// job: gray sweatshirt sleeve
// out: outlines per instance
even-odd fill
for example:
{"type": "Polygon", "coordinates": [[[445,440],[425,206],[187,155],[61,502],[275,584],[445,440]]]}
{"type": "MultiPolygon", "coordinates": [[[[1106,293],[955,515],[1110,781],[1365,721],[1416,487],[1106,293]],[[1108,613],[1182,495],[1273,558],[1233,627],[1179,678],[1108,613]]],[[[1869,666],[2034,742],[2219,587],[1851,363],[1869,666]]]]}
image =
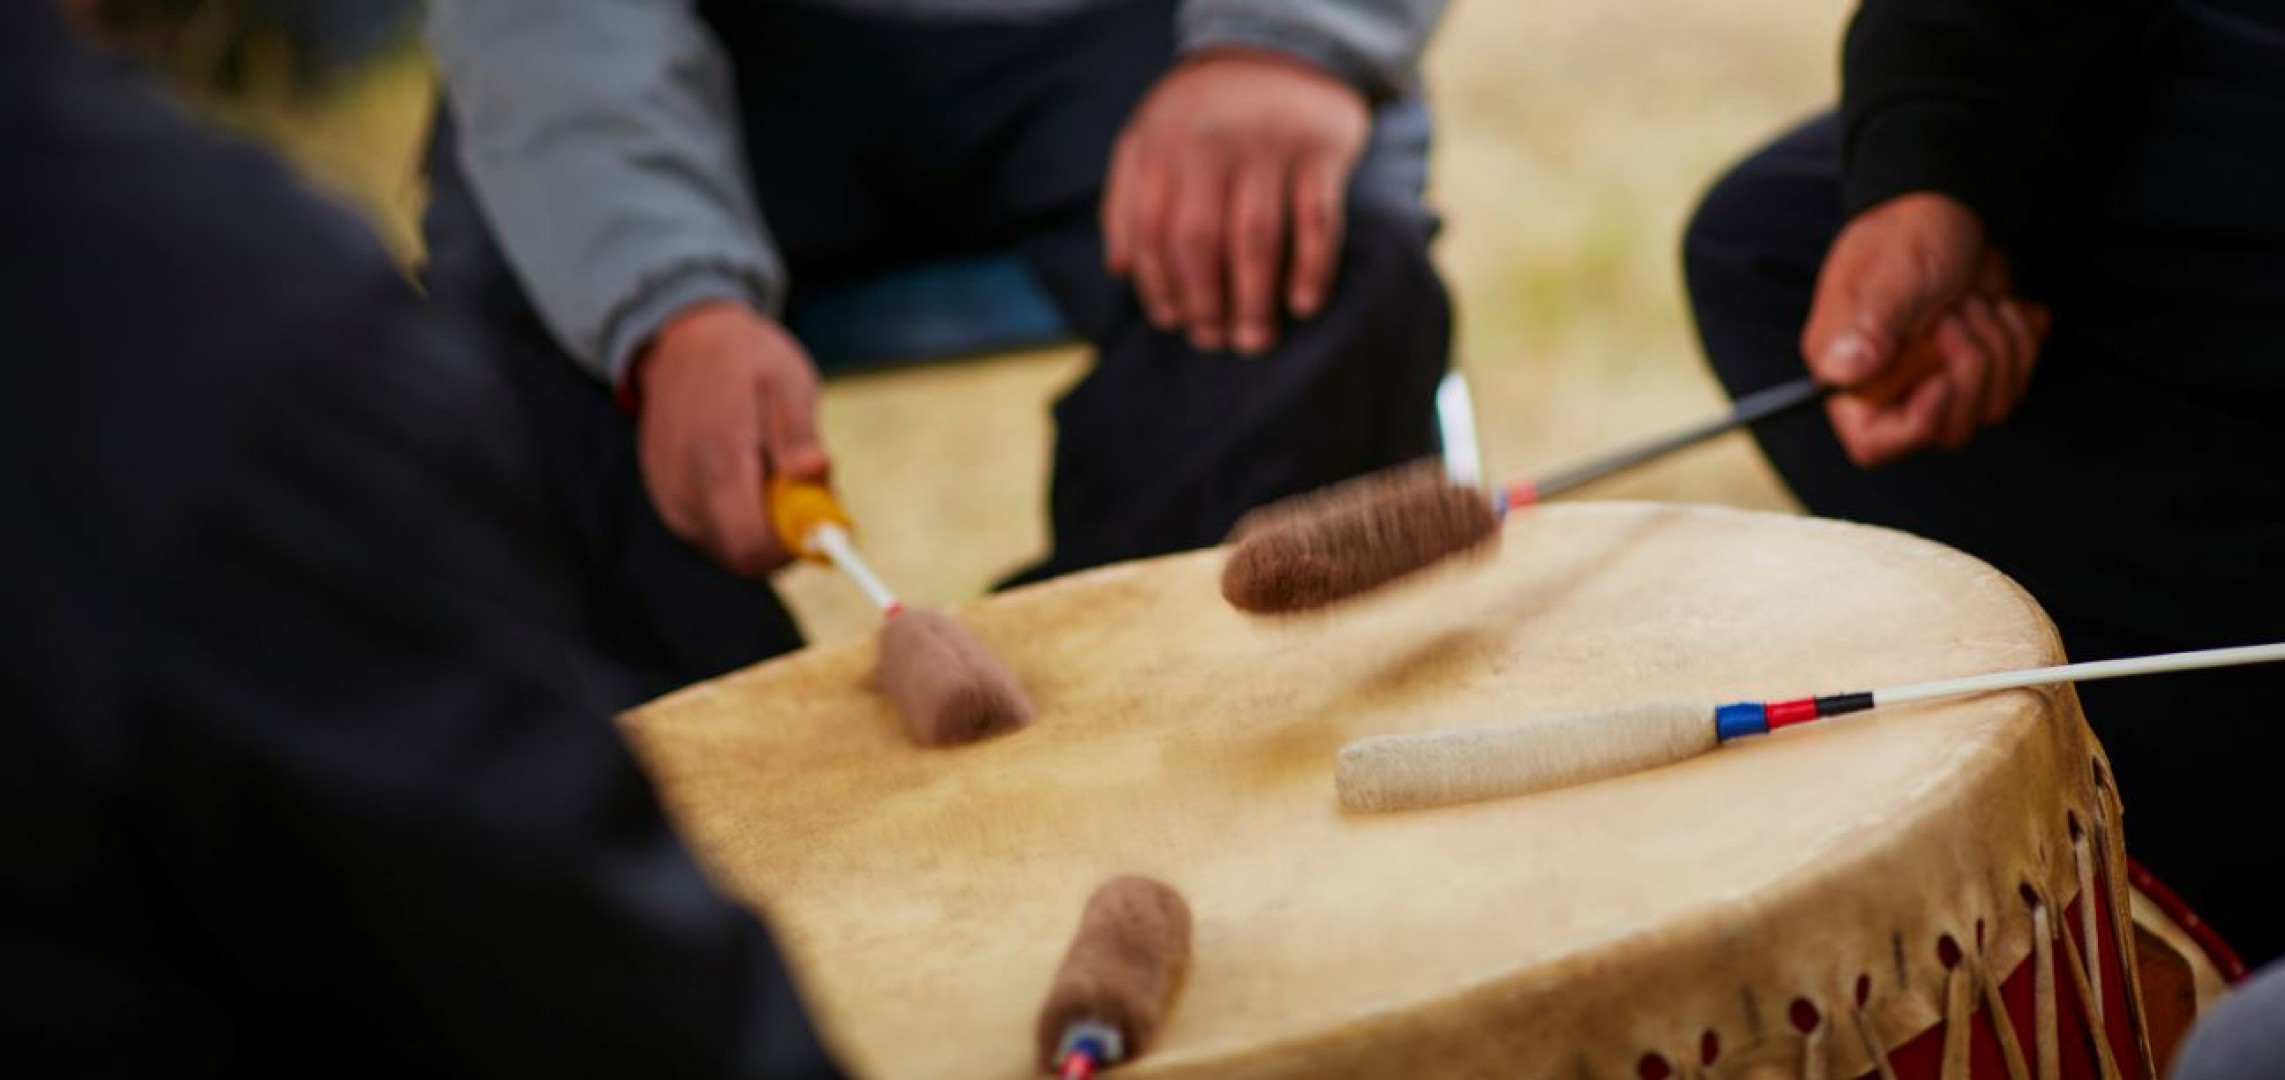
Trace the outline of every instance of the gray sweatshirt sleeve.
{"type": "Polygon", "coordinates": [[[1416,88],[1419,59],[1446,5],[1445,0],[1185,0],[1179,16],[1180,48],[1186,54],[1213,47],[1239,45],[1290,53],[1344,78],[1377,101],[1406,96],[1416,88]]]}
{"type": "Polygon", "coordinates": [[[434,0],[427,30],[458,127],[460,161],[487,220],[544,322],[576,360],[615,386],[635,353],[676,310],[699,301],[734,297],[774,314],[784,292],[785,273],[761,220],[743,158],[729,62],[688,0],[434,0]]]}

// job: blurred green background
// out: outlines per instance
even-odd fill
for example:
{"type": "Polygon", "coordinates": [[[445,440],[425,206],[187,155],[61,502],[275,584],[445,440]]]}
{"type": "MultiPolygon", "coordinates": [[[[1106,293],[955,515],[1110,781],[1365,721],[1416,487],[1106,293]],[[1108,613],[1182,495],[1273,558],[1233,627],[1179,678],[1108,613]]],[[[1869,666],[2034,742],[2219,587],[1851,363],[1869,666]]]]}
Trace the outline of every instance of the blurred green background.
{"type": "MultiPolygon", "coordinates": [[[[1458,0],[1429,56],[1426,78],[1440,118],[1432,197],[1447,219],[1439,253],[1460,309],[1457,359],[1473,383],[1487,464],[1494,476],[1549,465],[1717,408],[1721,400],[1696,351],[1678,278],[1675,248],[1694,198],[1722,167],[1780,128],[1831,101],[1842,6],[1783,0],[1664,0],[1636,5],[1584,0],[1458,0]]],[[[414,0],[127,0],[106,5],[106,18],[217,121],[280,148],[318,182],[366,214],[408,265],[418,260],[419,151],[433,105],[433,75],[411,32],[419,10],[414,0]]],[[[827,390],[823,420],[838,480],[878,569],[912,598],[934,603],[963,601],[1043,547],[1049,401],[1084,369],[1085,351],[1066,348],[834,381],[827,390]]],[[[1747,441],[1736,437],[1597,489],[1591,497],[1697,501],[1782,510],[1791,505],[1747,441]]],[[[813,638],[862,633],[872,620],[860,597],[825,572],[799,567],[781,582],[813,638]]]]}

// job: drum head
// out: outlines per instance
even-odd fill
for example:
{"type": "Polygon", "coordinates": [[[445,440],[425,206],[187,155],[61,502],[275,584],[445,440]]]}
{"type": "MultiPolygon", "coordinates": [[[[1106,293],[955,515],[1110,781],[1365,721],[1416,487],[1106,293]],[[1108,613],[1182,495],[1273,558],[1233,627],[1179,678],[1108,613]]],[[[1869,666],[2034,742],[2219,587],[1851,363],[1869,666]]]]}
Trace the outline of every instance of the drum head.
{"type": "MultiPolygon", "coordinates": [[[[626,726],[686,834],[724,887],[767,913],[828,1038],[851,1067],[875,1076],[1033,1076],[1032,1021],[1087,894],[1110,874],[1146,873],[1179,887],[1196,913],[1195,956],[1159,1046],[1121,1075],[1629,1075],[1650,1049],[1693,1064],[1709,1031],[1730,1059],[1800,1042],[1787,1016],[1796,999],[1840,1016],[1865,989],[1867,1023],[1893,1041],[1937,1023],[1945,1001],[1939,938],[2003,973],[2029,952],[2028,895],[2061,905],[2078,892],[2070,830],[2112,844],[2094,749],[2068,690],[2021,691],[1811,724],[1642,775],[1508,801],[1381,817],[1343,814],[1331,785],[1335,749],[1352,738],[1652,700],[1802,696],[2062,661],[2056,634],[2031,600],[2002,575],[1958,553],[1895,533],[1824,521],[1706,509],[1596,504],[1536,509],[1508,525],[1501,553],[1318,615],[1285,619],[1243,617],[1219,600],[1215,551],[1119,566],[985,600],[960,613],[1035,695],[1040,717],[1032,729],[957,750],[916,749],[867,683],[870,641],[815,648],[680,693],[629,715],[626,726]]],[[[1829,1052],[1843,1076],[1870,1064],[1855,1034],[1829,1052]]]]}

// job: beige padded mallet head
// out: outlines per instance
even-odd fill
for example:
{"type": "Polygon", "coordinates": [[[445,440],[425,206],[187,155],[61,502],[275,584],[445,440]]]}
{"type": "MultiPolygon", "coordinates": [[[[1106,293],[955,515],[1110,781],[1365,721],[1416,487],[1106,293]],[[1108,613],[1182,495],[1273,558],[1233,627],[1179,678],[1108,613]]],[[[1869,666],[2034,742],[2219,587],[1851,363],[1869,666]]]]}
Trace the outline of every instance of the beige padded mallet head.
{"type": "Polygon", "coordinates": [[[1657,703],[1589,713],[1561,714],[1515,722],[1419,734],[1372,736],[1343,745],[1336,758],[1335,783],[1342,807],[1351,811],[1382,812],[1421,809],[1526,794],[1619,776],[1679,761],[1715,748],[1717,735],[1703,703],[1657,703]]]}

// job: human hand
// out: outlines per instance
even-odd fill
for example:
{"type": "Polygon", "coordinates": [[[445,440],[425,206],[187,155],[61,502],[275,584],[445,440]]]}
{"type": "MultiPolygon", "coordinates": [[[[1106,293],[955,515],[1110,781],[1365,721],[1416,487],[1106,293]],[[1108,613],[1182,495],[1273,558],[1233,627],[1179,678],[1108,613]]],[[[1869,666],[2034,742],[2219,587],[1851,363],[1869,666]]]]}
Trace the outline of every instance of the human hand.
{"type": "Polygon", "coordinates": [[[716,301],[685,308],[663,326],[634,370],[639,401],[638,454],[643,477],[654,506],[671,530],[732,571],[752,578],[767,575],[792,558],[774,531],[765,504],[765,479],[772,475],[822,482],[830,466],[815,429],[819,379],[804,349],[779,324],[736,301],[716,301]]]}
{"type": "Polygon", "coordinates": [[[1282,270],[1283,304],[1296,319],[1311,317],[1325,304],[1340,250],[1346,185],[1371,127],[1366,101],[1352,86],[1297,59],[1266,51],[1227,48],[1186,60],[1161,79],[1137,108],[1117,143],[1101,209],[1109,271],[1132,279],[1147,317],[1163,331],[1184,330],[1199,350],[1259,354],[1275,344],[1282,270]]]}
{"type": "Polygon", "coordinates": [[[1957,449],[1982,427],[1998,423],[2011,412],[2027,388],[2051,321],[2046,307],[2015,297],[2004,257],[1989,244],[1977,216],[1947,195],[1915,193],[1880,203],[1849,221],[1826,256],[1800,346],[1819,382],[1844,389],[1827,403],[1833,427],[1853,461],[1865,466],[1888,463],[1934,444],[1957,449]]]}

